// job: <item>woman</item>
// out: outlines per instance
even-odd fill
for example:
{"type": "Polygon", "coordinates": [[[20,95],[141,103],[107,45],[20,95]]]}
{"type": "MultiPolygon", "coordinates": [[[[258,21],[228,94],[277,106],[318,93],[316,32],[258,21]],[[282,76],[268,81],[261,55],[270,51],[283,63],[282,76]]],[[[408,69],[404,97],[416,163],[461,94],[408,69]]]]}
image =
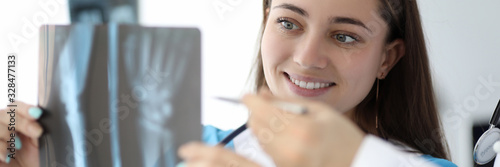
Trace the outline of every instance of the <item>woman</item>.
{"type": "MultiPolygon", "coordinates": [[[[260,95],[246,95],[243,100],[252,113],[248,121],[250,129],[259,142],[278,166],[422,166],[427,165],[456,166],[447,160],[449,156],[437,113],[424,38],[416,1],[396,0],[264,0],[264,9],[263,30],[258,58],[256,85],[260,95]],[[293,117],[291,123],[269,135],[261,135],[273,127],[273,118],[277,110],[270,101],[277,100],[293,101],[306,107],[310,113],[293,117]],[[380,138],[389,142],[381,142],[380,138]]],[[[186,160],[188,166],[220,166],[227,165],[256,166],[257,164],[220,147],[210,147],[197,143],[185,145],[178,153],[186,160]]]]}
{"type": "MultiPolygon", "coordinates": [[[[424,40],[416,1],[396,0],[264,0],[264,14],[260,53],[258,59],[256,84],[259,95],[245,95],[243,101],[252,113],[248,122],[250,129],[265,152],[255,156],[268,155],[272,158],[271,165],[286,166],[420,166],[430,165],[455,166],[448,159],[447,147],[443,137],[436,109],[424,40]],[[302,115],[286,114],[272,104],[276,101],[285,101],[298,104],[307,109],[307,113],[302,115]]],[[[17,128],[22,144],[15,161],[5,158],[5,149],[0,152],[1,167],[7,162],[11,166],[37,166],[38,162],[37,140],[42,130],[35,120],[39,117],[41,110],[27,104],[20,104],[17,128]]],[[[185,159],[187,166],[257,166],[265,163],[253,161],[220,146],[212,147],[197,143],[184,145],[179,151],[179,155],[185,159]]],[[[212,133],[220,132],[212,128],[205,131],[205,139],[214,139],[218,140],[222,137],[212,133]]],[[[0,136],[5,136],[6,124],[7,120],[2,119],[0,125],[0,136]]]]}

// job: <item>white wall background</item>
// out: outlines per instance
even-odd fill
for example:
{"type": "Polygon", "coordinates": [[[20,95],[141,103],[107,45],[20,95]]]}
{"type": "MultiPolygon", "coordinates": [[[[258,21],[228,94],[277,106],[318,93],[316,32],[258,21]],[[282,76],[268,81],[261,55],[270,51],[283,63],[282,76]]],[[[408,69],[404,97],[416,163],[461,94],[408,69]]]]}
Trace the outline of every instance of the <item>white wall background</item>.
{"type": "Polygon", "coordinates": [[[460,166],[472,166],[472,123],[488,122],[500,97],[500,45],[500,22],[496,21],[500,15],[500,1],[494,0],[467,1],[463,0],[420,0],[419,2],[430,55],[430,60],[433,67],[432,71],[439,103],[439,107],[453,159],[460,166]]]}
{"type": "MultiPolygon", "coordinates": [[[[472,166],[471,127],[473,123],[488,121],[500,97],[500,23],[497,19],[500,15],[500,0],[481,0],[477,1],[467,0],[420,0],[419,3],[429,50],[439,107],[452,154],[453,161],[460,166],[472,166]]],[[[244,107],[223,103],[212,98],[216,96],[237,97],[250,90],[251,84],[247,84],[247,79],[256,54],[256,43],[261,20],[261,1],[238,0],[142,0],[140,4],[140,23],[149,26],[194,26],[202,30],[203,48],[202,56],[203,62],[203,123],[217,126],[224,129],[234,128],[246,121],[246,113],[244,107]],[[214,4],[225,6],[227,10],[218,12],[214,4]]],[[[69,24],[69,18],[66,0],[24,0],[22,1],[5,1],[0,4],[0,62],[0,76],[6,76],[6,57],[8,53],[16,52],[19,58],[18,71],[18,99],[33,104],[37,103],[38,34],[23,34],[23,26],[40,23],[59,24],[69,24]],[[15,50],[8,38],[13,34],[19,35],[27,40],[18,46],[19,50],[15,50]],[[56,5],[49,10],[44,10],[42,5],[50,2],[56,5]]],[[[0,86],[0,104],[7,105],[6,86],[0,86]]],[[[6,79],[0,79],[0,85],[6,85],[6,79]]]]}
{"type": "Polygon", "coordinates": [[[203,65],[202,69],[203,111],[203,123],[213,125],[225,129],[235,129],[246,121],[246,110],[242,107],[213,99],[217,96],[228,97],[238,97],[251,90],[249,85],[246,84],[257,52],[256,45],[262,15],[260,11],[261,3],[243,0],[194,0],[172,1],[144,0],[140,2],[140,21],[143,25],[152,26],[162,25],[167,26],[195,26],[200,27],[202,34],[203,65]],[[218,8],[223,5],[225,8],[218,8]]]}

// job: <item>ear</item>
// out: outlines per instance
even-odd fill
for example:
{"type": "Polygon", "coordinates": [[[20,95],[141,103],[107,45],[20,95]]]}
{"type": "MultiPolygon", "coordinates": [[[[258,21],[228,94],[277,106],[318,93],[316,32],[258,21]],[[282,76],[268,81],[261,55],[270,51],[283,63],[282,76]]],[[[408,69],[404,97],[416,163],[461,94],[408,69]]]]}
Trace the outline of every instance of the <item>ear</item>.
{"type": "Polygon", "coordinates": [[[263,0],[263,6],[265,13],[264,12],[265,16],[268,16],[269,12],[270,12],[271,4],[272,3],[271,0],[263,0]]]}
{"type": "Polygon", "coordinates": [[[382,63],[378,73],[377,78],[382,79],[384,79],[390,71],[396,64],[405,54],[405,45],[403,40],[401,39],[397,39],[392,42],[386,45],[384,54],[382,59],[382,63]]]}
{"type": "Polygon", "coordinates": [[[270,8],[266,8],[265,10],[264,17],[264,24],[265,24],[269,16],[270,10],[270,8]]]}

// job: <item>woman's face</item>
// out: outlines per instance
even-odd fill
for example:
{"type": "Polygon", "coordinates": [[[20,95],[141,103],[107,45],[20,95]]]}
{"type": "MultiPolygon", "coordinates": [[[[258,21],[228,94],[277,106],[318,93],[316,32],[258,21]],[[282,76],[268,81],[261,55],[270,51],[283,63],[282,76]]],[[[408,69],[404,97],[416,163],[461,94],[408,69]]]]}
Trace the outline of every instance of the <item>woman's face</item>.
{"type": "Polygon", "coordinates": [[[322,101],[332,105],[336,109],[342,112],[352,111],[367,95],[371,89],[376,78],[387,73],[391,65],[387,65],[386,59],[387,48],[385,39],[388,29],[385,22],[381,19],[377,0],[273,0],[262,39],[261,49],[265,78],[270,89],[275,95],[285,97],[299,97],[322,101]]]}

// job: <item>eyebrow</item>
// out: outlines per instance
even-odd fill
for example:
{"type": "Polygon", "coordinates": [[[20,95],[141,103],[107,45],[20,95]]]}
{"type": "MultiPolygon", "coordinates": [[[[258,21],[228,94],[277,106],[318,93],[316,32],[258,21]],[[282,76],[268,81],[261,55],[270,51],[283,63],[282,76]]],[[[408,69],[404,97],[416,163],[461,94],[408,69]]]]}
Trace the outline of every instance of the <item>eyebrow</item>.
{"type": "Polygon", "coordinates": [[[299,14],[303,16],[307,17],[309,16],[307,12],[303,9],[292,4],[284,3],[280,5],[274,7],[273,9],[280,8],[282,8],[290,10],[299,14]]]}
{"type": "Polygon", "coordinates": [[[330,20],[330,24],[335,24],[333,23],[342,24],[351,24],[363,27],[364,28],[370,32],[372,32],[364,23],[359,20],[354,18],[344,17],[333,17],[328,20],[330,20]]]}
{"type": "MultiPolygon", "coordinates": [[[[330,24],[351,24],[363,27],[364,28],[370,32],[372,32],[364,23],[357,19],[348,17],[332,17],[329,19],[330,24]]],[[[305,17],[308,17],[309,15],[305,10],[299,7],[292,4],[284,3],[283,4],[273,7],[273,9],[280,8],[287,9],[299,14],[305,17]]]]}

